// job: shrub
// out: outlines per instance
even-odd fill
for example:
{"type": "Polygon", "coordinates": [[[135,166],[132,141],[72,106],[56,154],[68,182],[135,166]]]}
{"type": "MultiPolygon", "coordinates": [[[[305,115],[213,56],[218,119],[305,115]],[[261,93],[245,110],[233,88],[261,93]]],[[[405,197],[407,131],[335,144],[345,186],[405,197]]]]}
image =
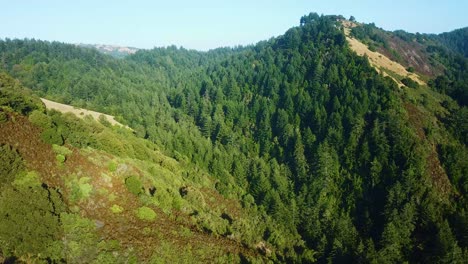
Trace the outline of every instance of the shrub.
{"type": "Polygon", "coordinates": [[[112,125],[108,120],[106,116],[102,115],[100,115],[98,119],[99,122],[103,125],[107,127],[112,127],[112,125]]]}
{"type": "Polygon", "coordinates": [[[0,109],[0,123],[6,123],[4,122],[8,121],[8,119],[7,114],[0,109]]]}
{"type": "Polygon", "coordinates": [[[125,184],[128,190],[132,193],[136,195],[139,195],[143,190],[143,186],[140,180],[135,176],[131,176],[127,178],[126,177],[125,184]]]}
{"type": "Polygon", "coordinates": [[[31,123],[41,128],[45,129],[50,128],[52,124],[50,123],[52,122],[49,116],[38,110],[34,110],[29,116],[28,118],[31,123]]]}
{"type": "Polygon", "coordinates": [[[41,184],[40,178],[37,172],[33,171],[28,172],[20,173],[16,178],[13,183],[14,186],[20,186],[27,187],[40,186],[41,184]]]}
{"type": "Polygon", "coordinates": [[[92,179],[88,177],[82,177],[78,179],[76,176],[72,176],[74,177],[69,181],[68,180],[67,186],[70,190],[70,200],[73,201],[79,201],[79,200],[88,198],[91,194],[93,190],[93,186],[88,182],[92,179]]]}
{"type": "Polygon", "coordinates": [[[66,147],[53,144],[52,146],[54,151],[57,155],[56,158],[59,163],[59,164],[63,164],[69,155],[72,154],[72,151],[66,147]]]}
{"type": "Polygon", "coordinates": [[[120,206],[116,204],[115,204],[109,209],[113,212],[111,213],[118,214],[124,211],[123,207],[120,206]]]}
{"type": "Polygon", "coordinates": [[[63,145],[64,141],[63,140],[61,133],[54,128],[47,128],[49,129],[45,129],[41,134],[41,138],[45,143],[52,144],[63,145]]]}
{"type": "Polygon", "coordinates": [[[14,255],[18,257],[27,256],[35,258],[40,262],[48,258],[53,259],[61,258],[54,253],[61,252],[61,250],[55,250],[57,245],[54,240],[60,237],[60,220],[59,216],[65,209],[59,193],[54,189],[37,186],[32,188],[27,187],[7,188],[0,194],[0,236],[0,250],[4,256],[10,256],[14,255]]]}
{"type": "Polygon", "coordinates": [[[413,80],[407,77],[405,78],[404,78],[400,81],[406,86],[412,88],[418,88],[419,86],[419,84],[413,80]]]}
{"type": "Polygon", "coordinates": [[[117,169],[117,163],[116,163],[112,161],[110,163],[109,161],[108,168],[110,172],[115,172],[117,169]]]}
{"type": "Polygon", "coordinates": [[[10,184],[15,178],[15,177],[24,167],[21,156],[19,154],[15,149],[8,145],[0,145],[0,189],[5,185],[10,184]]]}
{"type": "Polygon", "coordinates": [[[55,144],[52,146],[54,151],[56,154],[60,154],[66,157],[67,156],[73,153],[72,152],[72,151],[66,147],[62,146],[60,146],[55,144]]]}
{"type": "Polygon", "coordinates": [[[83,218],[78,214],[62,213],[60,216],[62,222],[64,234],[63,244],[64,250],[64,257],[67,263],[90,263],[97,257],[99,246],[98,248],[99,238],[95,233],[95,222],[87,218],[83,218]]]}
{"type": "Polygon", "coordinates": [[[56,160],[57,160],[59,164],[63,164],[66,159],[64,155],[60,154],[57,154],[56,156],[56,160]]]}
{"type": "Polygon", "coordinates": [[[152,221],[156,218],[156,214],[153,209],[152,209],[148,207],[144,206],[139,208],[138,207],[136,214],[139,219],[147,221],[152,221]]]}

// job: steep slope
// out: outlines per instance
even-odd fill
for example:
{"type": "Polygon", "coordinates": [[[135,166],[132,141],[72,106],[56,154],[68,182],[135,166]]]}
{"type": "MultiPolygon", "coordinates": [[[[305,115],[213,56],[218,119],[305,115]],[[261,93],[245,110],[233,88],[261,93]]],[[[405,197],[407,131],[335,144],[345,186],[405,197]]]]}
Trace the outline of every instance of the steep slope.
{"type": "MultiPolygon", "coordinates": [[[[203,170],[212,175],[206,186],[215,199],[205,199],[204,188],[167,184],[169,195],[192,196],[192,207],[215,204],[216,199],[226,199],[228,211],[213,209],[204,212],[197,209],[188,212],[207,237],[220,236],[236,241],[274,261],[283,262],[434,262],[461,262],[468,254],[466,202],[468,164],[465,134],[466,128],[466,109],[441,92],[443,83],[447,90],[465,92],[466,76],[460,70],[467,60],[434,53],[434,68],[423,51],[423,46],[419,46],[421,64],[415,70],[430,87],[415,84],[400,76],[388,73],[392,78],[378,74],[367,58],[354,53],[347,41],[339,16],[319,16],[313,13],[301,18],[299,26],[291,28],[284,35],[249,47],[199,52],[171,47],[138,52],[120,61],[98,53],[62,44],[32,41],[5,41],[0,44],[4,69],[44,97],[116,115],[135,129],[138,145],[127,144],[125,131],[120,138],[96,128],[71,127],[71,131],[83,131],[96,137],[66,137],[65,143],[81,148],[90,146],[120,157],[128,155],[149,162],[144,166],[151,167],[160,160],[152,158],[154,148],[174,158],[174,162],[193,169],[186,174],[171,173],[164,182],[179,182],[180,177],[196,181],[203,170]],[[448,82],[431,80],[443,70],[453,72],[448,82]],[[407,86],[402,89],[393,79],[399,80],[407,86]],[[237,210],[241,211],[239,221],[234,218],[237,210]],[[214,210],[216,217],[208,213],[214,210]]],[[[152,211],[177,208],[177,202],[169,206],[164,197],[156,197],[152,211]]],[[[227,245],[223,252],[233,252],[234,262],[244,260],[250,255],[227,245]]],[[[63,137],[54,137],[60,129],[53,129],[45,134],[58,145],[63,144],[63,137]]],[[[350,30],[353,37],[368,46],[370,41],[358,36],[359,26],[350,30]]],[[[143,168],[130,182],[138,179],[142,184],[149,183],[143,168]]],[[[192,254],[202,260],[212,260],[212,255],[197,251],[192,254]]],[[[409,71],[412,66],[403,60],[398,62],[409,71]]],[[[179,248],[185,248],[194,242],[188,239],[179,248]]],[[[381,54],[394,59],[382,49],[381,54]]]]}
{"type": "Polygon", "coordinates": [[[365,44],[354,38],[350,36],[351,29],[358,25],[349,21],[343,20],[342,22],[347,40],[349,44],[351,49],[356,52],[360,56],[366,56],[373,67],[374,67],[385,76],[390,76],[394,81],[400,85],[405,85],[400,81],[404,77],[410,78],[414,81],[421,85],[425,84],[417,74],[410,72],[404,67],[400,63],[393,61],[383,54],[376,51],[371,51],[365,44]]]}
{"type": "MultiPolygon", "coordinates": [[[[351,35],[363,43],[367,45],[370,50],[377,51],[392,60],[394,64],[398,63],[404,66],[411,74],[416,73],[424,80],[429,80],[429,86],[441,93],[448,95],[458,102],[462,106],[468,104],[468,68],[464,43],[468,42],[467,28],[455,30],[454,31],[437,35],[431,34],[413,34],[400,30],[392,32],[385,31],[377,27],[373,24],[354,24],[351,30],[351,35]]],[[[415,85],[407,81],[406,85],[415,85]]],[[[399,78],[404,78],[407,74],[404,77],[401,73],[399,78]]],[[[345,26],[350,24],[347,22],[345,26]]]]}
{"type": "Polygon", "coordinates": [[[443,65],[435,58],[431,54],[432,50],[440,48],[440,44],[432,39],[429,35],[421,34],[411,34],[401,30],[392,32],[385,31],[375,26],[372,22],[371,24],[355,24],[356,26],[352,28],[351,33],[352,36],[369,46],[371,50],[379,52],[392,60],[401,64],[407,69],[410,69],[424,76],[434,77],[443,72],[443,65]]]}
{"type": "Polygon", "coordinates": [[[14,80],[2,74],[0,78],[0,113],[2,117],[0,128],[0,143],[2,176],[0,202],[0,241],[2,253],[0,257],[3,261],[15,260],[29,262],[53,261],[80,262],[103,262],[153,261],[174,262],[230,262],[235,260],[256,258],[258,254],[254,248],[245,247],[241,242],[245,242],[240,227],[247,228],[255,215],[243,210],[238,202],[221,196],[214,189],[213,178],[195,167],[184,165],[160,153],[155,146],[133,136],[129,131],[118,127],[106,127],[90,119],[81,120],[71,114],[65,115],[53,111],[46,114],[40,100],[30,95],[14,80]],[[21,194],[44,201],[44,205],[35,205],[15,197],[21,194]],[[42,223],[41,209],[50,214],[52,220],[42,223]],[[16,170],[11,172],[13,162],[5,157],[14,156],[14,161],[22,165],[16,170]],[[27,233],[28,228],[39,229],[32,237],[27,233]],[[30,215],[21,216],[26,211],[34,212],[30,215]],[[11,178],[5,178],[5,172],[10,173],[11,178]],[[58,194],[54,201],[50,195],[58,194]],[[48,203],[53,209],[46,209],[48,203]],[[18,223],[18,217],[25,217],[18,223]],[[44,196],[40,190],[46,191],[44,196]],[[232,237],[226,237],[226,232],[232,237]]]}

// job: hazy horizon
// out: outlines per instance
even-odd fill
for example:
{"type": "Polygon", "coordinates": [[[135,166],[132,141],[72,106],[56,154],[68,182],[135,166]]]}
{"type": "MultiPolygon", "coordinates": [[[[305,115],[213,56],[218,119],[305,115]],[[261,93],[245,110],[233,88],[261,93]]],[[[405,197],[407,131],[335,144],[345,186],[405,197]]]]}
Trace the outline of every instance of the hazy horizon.
{"type": "Polygon", "coordinates": [[[221,3],[217,1],[207,0],[196,2],[181,1],[172,3],[159,1],[135,1],[129,4],[122,1],[102,1],[96,4],[88,0],[77,3],[66,3],[48,0],[36,3],[26,3],[29,1],[5,1],[2,5],[5,11],[0,21],[5,26],[0,29],[0,38],[20,39],[24,38],[63,42],[73,44],[91,44],[112,45],[148,49],[173,45],[186,48],[204,51],[221,47],[245,46],[283,34],[288,29],[299,24],[300,17],[311,12],[327,15],[342,15],[347,18],[353,14],[359,22],[372,23],[386,30],[395,30],[400,29],[414,33],[443,33],[468,26],[468,18],[463,12],[468,9],[468,4],[455,1],[413,1],[409,3],[400,0],[389,3],[376,3],[372,1],[362,1],[355,3],[334,0],[325,2],[315,1],[299,1],[292,3],[285,1],[257,1],[253,3],[243,0],[232,3],[221,3]]]}

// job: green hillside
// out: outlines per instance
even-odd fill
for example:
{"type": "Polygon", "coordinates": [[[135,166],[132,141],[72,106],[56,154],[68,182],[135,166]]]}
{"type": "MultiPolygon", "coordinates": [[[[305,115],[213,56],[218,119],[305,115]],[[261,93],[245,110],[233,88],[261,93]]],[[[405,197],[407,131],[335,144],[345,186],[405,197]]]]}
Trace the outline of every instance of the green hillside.
{"type": "Polygon", "coordinates": [[[246,47],[224,48],[202,52],[173,47],[142,50],[120,59],[69,44],[32,40],[0,40],[0,106],[1,184],[0,207],[0,258],[25,262],[166,263],[216,263],[285,262],[289,263],[362,262],[390,263],[409,262],[434,263],[461,263],[468,258],[468,205],[465,197],[468,190],[468,111],[466,107],[467,81],[467,59],[437,37],[429,36],[418,42],[418,35],[380,30],[374,26],[361,24],[351,32],[355,37],[423,76],[428,84],[399,87],[392,78],[379,75],[365,57],[360,57],[349,49],[339,16],[322,16],[312,13],[300,18],[300,25],[289,29],[284,35],[246,47]],[[115,116],[118,121],[132,128],[113,127],[104,120],[100,122],[46,110],[37,96],[115,116]],[[422,61],[412,62],[387,43],[391,40],[400,46],[414,47],[422,61]]]}

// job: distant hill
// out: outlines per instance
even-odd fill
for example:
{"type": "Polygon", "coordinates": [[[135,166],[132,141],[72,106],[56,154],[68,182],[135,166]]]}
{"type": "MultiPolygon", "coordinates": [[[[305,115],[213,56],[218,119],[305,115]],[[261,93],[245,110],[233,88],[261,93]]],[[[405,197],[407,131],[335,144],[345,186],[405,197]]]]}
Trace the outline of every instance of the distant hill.
{"type": "Polygon", "coordinates": [[[130,47],[126,47],[114,45],[98,44],[81,44],[81,43],[77,46],[88,48],[93,48],[105,54],[107,54],[117,58],[122,58],[135,53],[139,50],[138,48],[130,47]]]}
{"type": "Polygon", "coordinates": [[[463,28],[459,29],[453,31],[436,35],[436,38],[447,47],[452,50],[458,52],[462,54],[466,57],[468,57],[468,27],[463,28]]]}

